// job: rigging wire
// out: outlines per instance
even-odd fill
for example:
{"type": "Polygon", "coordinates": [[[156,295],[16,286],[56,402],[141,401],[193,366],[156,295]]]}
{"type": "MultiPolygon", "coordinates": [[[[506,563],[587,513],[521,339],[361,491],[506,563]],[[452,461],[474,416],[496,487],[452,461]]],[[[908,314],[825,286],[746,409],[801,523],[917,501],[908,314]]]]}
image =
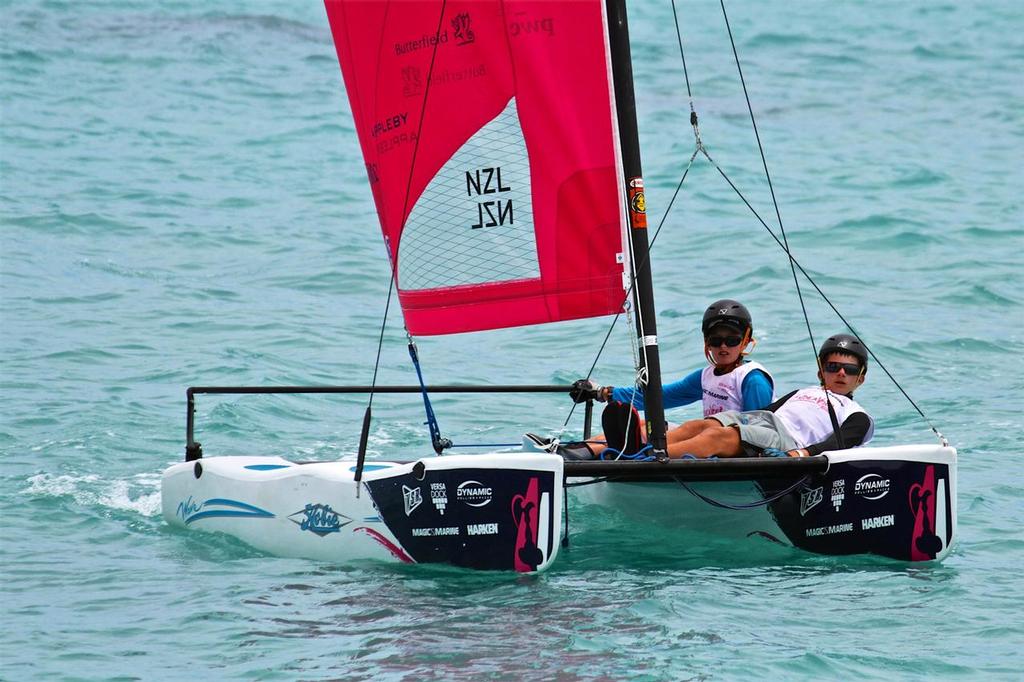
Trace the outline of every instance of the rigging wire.
{"type": "MultiPolygon", "coordinates": [[[[796,273],[797,268],[847,327],[852,332],[859,338],[869,354],[936,435],[944,446],[949,445],[947,440],[875,354],[864,342],[851,323],[845,318],[808,273],[798,262],[789,247],[774,190],[757,127],[724,3],[724,0],[719,0],[722,10],[751,120],[772,198],[782,237],[781,241],[756,211],[726,174],[702,147],[704,154],[751,211],[788,257],[808,332],[809,339],[820,371],[821,361],[817,354],[808,316],[796,273]]],[[[829,400],[829,410],[834,429],[839,433],[834,412],[829,400]]]]}
{"type": "Polygon", "coordinates": [[[354,473],[354,481],[356,485],[356,497],[360,497],[362,475],[365,463],[366,449],[372,414],[372,404],[375,393],[374,389],[376,384],[383,341],[394,284],[394,278],[392,277],[390,283],[384,314],[382,318],[377,350],[368,402],[364,414],[357,454],[356,469],[354,473]]]}
{"type": "MultiPolygon", "coordinates": [[[[869,346],[865,343],[850,321],[844,316],[793,254],[790,249],[757,128],[724,4],[724,0],[720,0],[741,81],[769,185],[782,239],[775,233],[722,168],[711,156],[701,138],[685,57],[675,0],[671,0],[673,14],[691,112],[690,121],[695,137],[695,149],[683,174],[677,185],[653,235],[648,253],[641,267],[646,267],[658,236],[679,194],[697,155],[701,154],[706,158],[787,256],[793,275],[812,348],[816,348],[796,270],[802,275],[849,330],[859,338],[870,356],[930,428],[944,446],[948,446],[948,441],[869,346]]],[[[620,311],[613,319],[586,375],[587,380],[591,377],[622,312],[620,311]]],[[[575,409],[574,404],[560,430],[564,431],[575,409]]],[[[624,301],[632,294],[634,275],[624,301]]],[[[815,352],[816,362],[820,365],[820,360],[815,352]]]]}
{"type": "MultiPolygon", "coordinates": [[[[734,57],[758,148],[783,242],[785,251],[789,259],[792,275],[801,307],[812,351],[815,352],[816,347],[805,303],[794,263],[794,259],[790,251],[788,241],[765,155],[748,92],[726,10],[724,0],[719,0],[728,33],[734,57]]],[[[682,45],[680,41],[680,49],[682,52],[682,45]]],[[[821,369],[819,360],[819,370],[821,369]]]]}
{"type": "MultiPolygon", "coordinates": [[[[672,208],[678,196],[694,162],[700,150],[698,146],[694,151],[662,215],[649,243],[648,252],[639,267],[646,267],[649,263],[652,250],[672,208]]],[[[629,306],[636,279],[635,272],[638,268],[630,272],[630,284],[625,293],[622,305],[623,309],[616,313],[612,320],[590,367],[585,378],[590,379],[617,323],[623,312],[629,312],[629,306]]],[[[565,431],[567,426],[573,415],[576,405],[575,403],[570,410],[558,434],[565,431]]]]}
{"type": "Polygon", "coordinates": [[[375,388],[378,372],[385,329],[394,287],[394,278],[392,278],[389,284],[389,289],[384,313],[382,318],[381,327],[378,340],[378,344],[372,379],[367,408],[371,408],[373,400],[375,394],[373,390],[375,388]]]}
{"type": "Polygon", "coordinates": [[[679,47],[682,58],[682,63],[685,81],[690,104],[691,112],[694,112],[693,99],[692,92],[684,55],[677,8],[674,0],[671,3],[679,47]]]}
{"type": "MultiPolygon", "coordinates": [[[[388,295],[381,330],[367,408],[364,417],[363,431],[361,435],[355,478],[357,485],[361,479],[365,457],[365,445],[371,417],[371,410],[379,365],[384,332],[391,300],[397,277],[397,263],[390,250],[390,243],[385,236],[386,248],[391,271],[388,295]]],[[[408,216],[408,207],[415,164],[424,123],[426,108],[439,41],[447,0],[442,0],[426,82],[410,165],[401,217],[403,229],[408,216]]],[[[419,364],[417,350],[412,336],[409,332],[403,316],[403,325],[408,343],[408,350],[419,380],[427,418],[427,424],[434,450],[438,455],[447,447],[451,447],[451,441],[441,437],[440,430],[429,397],[419,364]]]]}
{"type": "Polygon", "coordinates": [[[899,382],[857,332],[850,321],[842,314],[798,260],[787,250],[785,246],[735,184],[713,159],[705,151],[705,155],[718,172],[774,240],[789,256],[796,267],[842,322],[859,338],[870,356],[937,436],[944,446],[948,445],[948,441],[905,390],[899,382]]]}
{"type": "Polygon", "coordinates": [[[749,95],[727,13],[724,0],[720,0],[720,4],[748,111],[770,193],[779,228],[788,258],[794,283],[808,335],[809,342],[817,364],[829,418],[838,442],[839,450],[844,448],[843,437],[835,410],[825,385],[824,374],[821,359],[816,350],[817,346],[815,342],[806,306],[793,260],[771,177],[749,95]]]}

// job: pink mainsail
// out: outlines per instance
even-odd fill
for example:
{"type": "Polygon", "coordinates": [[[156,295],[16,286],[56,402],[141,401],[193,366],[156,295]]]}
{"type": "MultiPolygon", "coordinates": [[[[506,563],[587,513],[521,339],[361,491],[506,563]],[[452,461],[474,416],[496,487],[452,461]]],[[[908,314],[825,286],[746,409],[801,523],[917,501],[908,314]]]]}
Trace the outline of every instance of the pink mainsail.
{"type": "Polygon", "coordinates": [[[624,189],[618,162],[607,37],[601,0],[473,2],[324,0],[408,330],[415,335],[446,334],[590,317],[620,312],[624,297],[623,274],[627,266],[624,189]]]}

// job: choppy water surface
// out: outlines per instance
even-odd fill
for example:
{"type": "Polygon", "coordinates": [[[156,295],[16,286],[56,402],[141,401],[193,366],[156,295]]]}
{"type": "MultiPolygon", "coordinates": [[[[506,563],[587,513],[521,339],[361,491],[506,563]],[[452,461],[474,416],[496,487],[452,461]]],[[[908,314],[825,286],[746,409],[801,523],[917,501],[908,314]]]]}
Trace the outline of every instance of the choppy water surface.
{"type": "MultiPolygon", "coordinates": [[[[1018,3],[821,3],[769,8],[750,2],[730,2],[730,17],[793,251],[961,453],[958,548],[942,565],[910,566],[865,558],[833,559],[774,549],[758,560],[747,548],[716,544],[658,526],[628,526],[614,511],[576,506],[572,546],[544,576],[484,575],[433,567],[339,566],[265,556],[232,540],[170,530],[159,517],[159,474],[183,455],[185,386],[196,384],[368,383],[387,291],[387,266],[323,9],[316,3],[0,2],[3,22],[0,281],[3,406],[0,422],[0,523],[3,576],[0,676],[6,679],[392,679],[479,678],[638,679],[1019,677],[1020,665],[1024,496],[1019,469],[1022,331],[1022,89],[1024,12],[1018,3]]],[[[706,302],[728,294],[753,309],[760,338],[758,353],[784,388],[809,382],[811,355],[786,259],[712,168],[696,165],[658,240],[654,261],[665,371],[676,376],[701,364],[697,322],[706,302]]],[[[199,405],[199,435],[209,454],[251,452],[326,460],[355,450],[363,402],[352,398],[203,396],[199,405]]],[[[428,382],[543,383],[570,380],[587,372],[607,319],[420,341],[428,382]]],[[[708,149],[772,226],[774,214],[717,2],[680,3],[695,101],[708,149]]],[[[693,147],[688,104],[667,3],[630,7],[641,136],[651,215],[660,217],[693,147]]],[[[440,397],[435,404],[443,430],[461,438],[516,439],[524,429],[555,429],[567,411],[566,399],[440,397]]],[[[880,419],[879,442],[931,441],[931,434],[880,371],[857,395],[880,419]]],[[[374,454],[422,447],[426,436],[416,400],[377,398],[374,454]]],[[[401,328],[393,323],[386,334],[382,382],[412,383],[401,328]]],[[[630,382],[628,330],[621,327],[596,373],[606,384],[630,382]]],[[[828,307],[812,294],[807,305],[817,334],[840,329],[828,307]]]]}

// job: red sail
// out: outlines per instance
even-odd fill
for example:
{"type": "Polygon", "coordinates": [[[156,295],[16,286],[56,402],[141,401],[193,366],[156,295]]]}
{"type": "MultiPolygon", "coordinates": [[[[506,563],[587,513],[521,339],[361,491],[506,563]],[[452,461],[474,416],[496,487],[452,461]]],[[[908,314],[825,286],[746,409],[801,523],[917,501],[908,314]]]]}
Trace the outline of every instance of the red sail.
{"type": "Polygon", "coordinates": [[[549,1],[391,2],[324,0],[381,225],[392,261],[407,328],[414,335],[444,334],[591,317],[619,312],[624,298],[624,189],[620,178],[603,4],[600,0],[549,1]]]}

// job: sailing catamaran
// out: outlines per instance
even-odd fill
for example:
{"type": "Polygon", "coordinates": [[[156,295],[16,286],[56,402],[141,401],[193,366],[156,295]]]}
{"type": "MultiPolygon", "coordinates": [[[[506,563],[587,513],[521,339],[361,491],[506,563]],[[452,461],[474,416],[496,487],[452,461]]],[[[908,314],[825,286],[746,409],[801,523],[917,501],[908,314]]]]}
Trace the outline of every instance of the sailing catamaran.
{"type": "MultiPolygon", "coordinates": [[[[410,342],[410,351],[419,368],[411,336],[468,332],[618,314],[627,306],[635,315],[648,439],[655,454],[665,452],[665,426],[644,195],[624,0],[387,3],[326,0],[327,11],[410,342]]],[[[673,511],[672,522],[743,537],[755,534],[823,554],[871,553],[908,561],[941,559],[950,551],[956,531],[956,451],[945,444],[850,449],[808,458],[565,462],[553,453],[523,451],[437,457],[414,452],[385,462],[364,460],[371,412],[367,407],[358,456],[334,462],[299,463],[279,457],[205,457],[193,434],[195,395],[207,393],[423,392],[436,454],[447,448],[431,415],[430,392],[566,391],[568,387],[424,387],[193,387],[188,390],[186,461],[168,468],[162,482],[162,512],[171,525],[228,533],[271,553],[336,561],[360,558],[446,563],[478,569],[537,571],[548,567],[558,555],[567,487],[582,481],[602,502],[636,508],[640,501],[673,511]]]]}

